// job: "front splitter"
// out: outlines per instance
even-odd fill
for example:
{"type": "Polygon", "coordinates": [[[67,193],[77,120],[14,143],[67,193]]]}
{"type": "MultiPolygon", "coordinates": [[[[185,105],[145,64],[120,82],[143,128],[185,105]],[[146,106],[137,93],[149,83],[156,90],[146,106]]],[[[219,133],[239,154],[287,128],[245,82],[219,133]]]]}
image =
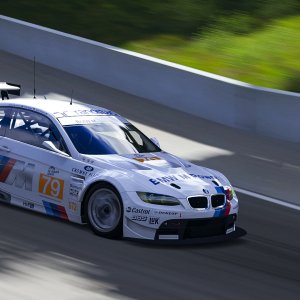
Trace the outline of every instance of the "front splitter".
{"type": "Polygon", "coordinates": [[[208,237],[194,238],[186,239],[158,240],[139,239],[133,238],[124,238],[124,240],[146,244],[159,245],[197,245],[204,244],[219,243],[231,241],[242,237],[246,235],[247,234],[246,230],[243,229],[239,227],[236,227],[234,231],[228,234],[218,235],[208,237]]]}

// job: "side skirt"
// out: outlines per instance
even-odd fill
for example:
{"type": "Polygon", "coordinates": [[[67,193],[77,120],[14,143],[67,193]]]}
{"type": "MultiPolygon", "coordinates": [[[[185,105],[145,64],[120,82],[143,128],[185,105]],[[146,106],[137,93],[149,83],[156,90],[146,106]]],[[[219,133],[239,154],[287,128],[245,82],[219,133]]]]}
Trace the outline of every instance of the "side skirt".
{"type": "Polygon", "coordinates": [[[41,204],[26,199],[14,197],[10,194],[2,190],[0,190],[0,202],[1,202],[24,208],[33,211],[37,212],[61,219],[69,221],[76,223],[83,224],[82,219],[81,221],[81,216],[75,215],[69,212],[67,212],[64,206],[50,202],[46,200],[43,200],[41,204]]]}

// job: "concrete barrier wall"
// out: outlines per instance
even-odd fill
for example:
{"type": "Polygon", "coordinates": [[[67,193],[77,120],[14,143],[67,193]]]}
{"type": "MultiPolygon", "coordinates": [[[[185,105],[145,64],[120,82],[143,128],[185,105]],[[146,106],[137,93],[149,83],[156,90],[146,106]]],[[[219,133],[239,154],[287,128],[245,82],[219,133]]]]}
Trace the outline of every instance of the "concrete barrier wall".
{"type": "Polygon", "coordinates": [[[82,38],[6,17],[0,15],[0,49],[32,60],[35,55],[38,62],[42,63],[129,93],[172,107],[182,111],[230,126],[277,138],[300,143],[300,94],[255,87],[244,83],[153,58],[82,38]]]}

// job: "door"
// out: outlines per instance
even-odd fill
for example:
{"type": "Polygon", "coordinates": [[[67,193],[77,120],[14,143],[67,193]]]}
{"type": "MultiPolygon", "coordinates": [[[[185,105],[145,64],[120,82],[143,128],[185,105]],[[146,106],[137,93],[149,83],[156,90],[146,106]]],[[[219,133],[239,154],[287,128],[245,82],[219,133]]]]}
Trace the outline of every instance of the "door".
{"type": "Polygon", "coordinates": [[[52,122],[44,115],[36,112],[20,108],[11,108],[9,123],[5,129],[5,135],[0,142],[0,152],[3,170],[0,176],[0,188],[11,197],[11,203],[17,205],[30,209],[38,211],[65,219],[69,219],[66,209],[68,205],[68,198],[70,182],[70,171],[72,164],[72,158],[69,156],[64,156],[48,149],[43,146],[43,141],[51,141],[61,151],[68,153],[67,148],[58,130],[52,122]]]}

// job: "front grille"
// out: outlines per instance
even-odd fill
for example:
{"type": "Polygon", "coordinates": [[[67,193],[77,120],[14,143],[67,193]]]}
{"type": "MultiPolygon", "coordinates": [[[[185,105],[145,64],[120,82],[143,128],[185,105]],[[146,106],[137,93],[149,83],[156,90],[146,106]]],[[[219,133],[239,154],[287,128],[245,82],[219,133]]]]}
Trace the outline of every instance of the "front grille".
{"type": "Polygon", "coordinates": [[[207,197],[203,196],[193,196],[195,197],[190,197],[188,198],[189,204],[190,204],[192,208],[199,208],[204,209],[208,207],[208,201],[207,197]]]}
{"type": "Polygon", "coordinates": [[[220,207],[225,205],[225,195],[223,194],[214,194],[216,195],[211,195],[211,204],[213,208],[215,208],[220,207]]]}

